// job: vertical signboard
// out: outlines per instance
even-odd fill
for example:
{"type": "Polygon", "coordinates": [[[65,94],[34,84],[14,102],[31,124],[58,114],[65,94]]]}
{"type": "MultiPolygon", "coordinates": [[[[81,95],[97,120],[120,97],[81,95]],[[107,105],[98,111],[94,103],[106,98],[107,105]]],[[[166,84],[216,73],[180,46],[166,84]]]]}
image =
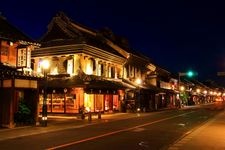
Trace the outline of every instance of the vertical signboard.
{"type": "Polygon", "coordinates": [[[17,66],[19,67],[23,67],[27,66],[27,49],[25,48],[21,48],[19,49],[18,50],[18,57],[17,66]]]}

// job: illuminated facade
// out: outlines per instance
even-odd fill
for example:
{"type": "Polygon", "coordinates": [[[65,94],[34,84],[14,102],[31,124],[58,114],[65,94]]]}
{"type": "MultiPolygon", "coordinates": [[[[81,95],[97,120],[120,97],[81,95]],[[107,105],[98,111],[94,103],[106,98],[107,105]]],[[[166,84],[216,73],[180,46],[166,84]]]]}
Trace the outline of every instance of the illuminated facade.
{"type": "MultiPolygon", "coordinates": [[[[157,67],[150,62],[149,58],[133,51],[126,40],[113,34],[111,30],[105,28],[99,31],[96,31],[83,26],[74,22],[62,13],[58,13],[56,17],[54,17],[48,26],[48,30],[41,40],[41,47],[32,51],[32,62],[34,62],[34,71],[39,76],[43,76],[43,70],[40,65],[43,60],[47,59],[51,63],[48,73],[48,96],[47,100],[48,108],[48,112],[55,113],[79,113],[80,108],[84,107],[87,111],[96,112],[100,111],[105,112],[123,111],[130,110],[134,111],[138,108],[145,111],[157,110],[160,106],[158,98],[165,96],[158,94],[166,91],[158,85],[160,79],[157,67]],[[140,83],[136,82],[139,78],[140,83]]],[[[41,93],[43,86],[43,82],[40,85],[39,101],[40,111],[43,103],[43,93],[41,93]]],[[[174,96],[171,96],[171,104],[174,100],[174,96]]],[[[161,107],[166,107],[166,105],[161,107]]]]}
{"type": "MultiPolygon", "coordinates": [[[[39,48],[32,51],[32,60],[34,63],[34,70],[38,76],[43,76],[43,71],[40,64],[42,60],[47,59],[50,63],[50,67],[48,71],[48,97],[47,95],[48,112],[57,113],[79,113],[80,108],[85,107],[86,111],[96,112],[101,111],[108,112],[121,111],[121,104],[124,100],[126,88],[136,88],[128,83],[123,83],[122,79],[125,75],[127,78],[127,73],[137,71],[137,70],[129,71],[131,70],[125,71],[124,66],[130,53],[128,53],[98,32],[88,29],[73,22],[67,17],[61,13],[54,17],[49,26],[48,32],[41,41],[42,46],[39,48]]],[[[43,102],[43,94],[40,89],[39,98],[40,110],[41,112],[41,106],[43,102]]],[[[41,82],[40,88],[43,87],[41,82]]]]}
{"type": "MultiPolygon", "coordinates": [[[[122,66],[118,62],[123,60],[115,57],[114,60],[118,59],[120,61],[110,62],[103,58],[92,58],[94,57],[81,52],[77,54],[69,53],[66,55],[58,55],[55,53],[57,56],[50,57],[35,58],[33,62],[39,62],[34,64],[34,70],[38,70],[37,74],[41,76],[42,74],[42,70],[40,67],[40,62],[44,59],[48,59],[50,63],[51,67],[48,71],[49,84],[48,85],[48,111],[57,113],[78,113],[80,107],[83,106],[90,110],[94,112],[99,111],[112,111],[119,110],[119,96],[123,97],[122,86],[118,90],[119,79],[122,75],[122,66]],[[92,80],[100,80],[93,84],[92,80]],[[53,83],[59,80],[58,85],[53,83]],[[67,80],[71,83],[66,84],[67,80]],[[108,81],[110,84],[103,83],[108,81]],[[106,87],[109,85],[111,87],[106,87]]],[[[40,94],[40,104],[42,103],[44,95],[40,94]]],[[[81,51],[87,51],[85,50],[86,45],[84,45],[84,50],[81,51]]],[[[113,58],[112,54],[110,57],[113,58]]],[[[76,51],[76,49],[73,50],[76,51]]]]}

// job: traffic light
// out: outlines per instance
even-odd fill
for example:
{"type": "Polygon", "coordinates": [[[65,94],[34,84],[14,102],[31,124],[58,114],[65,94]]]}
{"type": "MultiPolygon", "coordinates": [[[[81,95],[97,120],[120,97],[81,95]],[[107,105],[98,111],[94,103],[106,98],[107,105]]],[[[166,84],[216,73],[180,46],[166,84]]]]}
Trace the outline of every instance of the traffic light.
{"type": "Polygon", "coordinates": [[[186,73],[188,77],[193,77],[194,76],[194,72],[193,71],[189,71],[186,73]]]}
{"type": "Polygon", "coordinates": [[[198,73],[190,70],[191,71],[184,72],[180,72],[178,73],[179,77],[184,76],[192,78],[193,77],[198,75],[198,73]]]}

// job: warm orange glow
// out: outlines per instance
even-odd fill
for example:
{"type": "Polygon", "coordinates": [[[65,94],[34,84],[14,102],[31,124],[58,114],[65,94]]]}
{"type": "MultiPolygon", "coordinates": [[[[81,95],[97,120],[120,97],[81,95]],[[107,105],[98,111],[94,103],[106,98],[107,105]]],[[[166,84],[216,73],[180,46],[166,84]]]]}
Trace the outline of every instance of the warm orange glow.
{"type": "Polygon", "coordinates": [[[68,60],[67,67],[67,73],[71,75],[72,75],[73,71],[73,59],[69,59],[71,60],[68,60]]]}
{"type": "Polygon", "coordinates": [[[90,107],[85,107],[86,111],[89,112],[91,111],[90,107]]]}
{"type": "Polygon", "coordinates": [[[139,86],[142,82],[142,81],[140,78],[136,79],[135,83],[136,82],[139,86]]]}
{"type": "Polygon", "coordinates": [[[85,108],[89,108],[91,110],[95,109],[94,108],[94,94],[86,94],[85,92],[84,97],[84,106],[85,108]]]}
{"type": "Polygon", "coordinates": [[[56,67],[52,70],[51,74],[55,75],[58,74],[58,68],[56,67]]]}
{"type": "Polygon", "coordinates": [[[89,61],[86,66],[86,74],[91,75],[93,74],[93,70],[91,66],[91,63],[89,61]]]}
{"type": "Polygon", "coordinates": [[[41,63],[41,67],[44,69],[48,69],[50,65],[48,60],[43,60],[41,63]]]}
{"type": "Polygon", "coordinates": [[[184,91],[185,89],[184,85],[183,87],[182,85],[180,88],[181,91],[184,91]]]}
{"type": "Polygon", "coordinates": [[[200,89],[197,89],[196,92],[199,93],[200,93],[200,89]]]}

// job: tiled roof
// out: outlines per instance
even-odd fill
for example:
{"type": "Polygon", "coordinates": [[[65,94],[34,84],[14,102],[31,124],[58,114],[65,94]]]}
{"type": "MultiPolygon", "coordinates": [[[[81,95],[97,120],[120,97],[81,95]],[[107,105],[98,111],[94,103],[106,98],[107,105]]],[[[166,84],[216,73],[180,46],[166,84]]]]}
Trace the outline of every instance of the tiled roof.
{"type": "Polygon", "coordinates": [[[13,40],[11,41],[16,41],[20,40],[28,42],[34,42],[33,40],[23,33],[18,29],[9,23],[4,17],[0,15],[0,38],[4,39],[13,40]]]}
{"type": "Polygon", "coordinates": [[[104,38],[100,33],[88,28],[73,21],[66,16],[62,13],[60,13],[54,17],[48,26],[48,30],[46,34],[42,37],[40,41],[42,46],[41,45],[42,48],[46,47],[57,46],[72,44],[83,44],[85,43],[92,46],[102,49],[119,56],[123,56],[123,55],[113,48],[107,44],[104,38]]]}

